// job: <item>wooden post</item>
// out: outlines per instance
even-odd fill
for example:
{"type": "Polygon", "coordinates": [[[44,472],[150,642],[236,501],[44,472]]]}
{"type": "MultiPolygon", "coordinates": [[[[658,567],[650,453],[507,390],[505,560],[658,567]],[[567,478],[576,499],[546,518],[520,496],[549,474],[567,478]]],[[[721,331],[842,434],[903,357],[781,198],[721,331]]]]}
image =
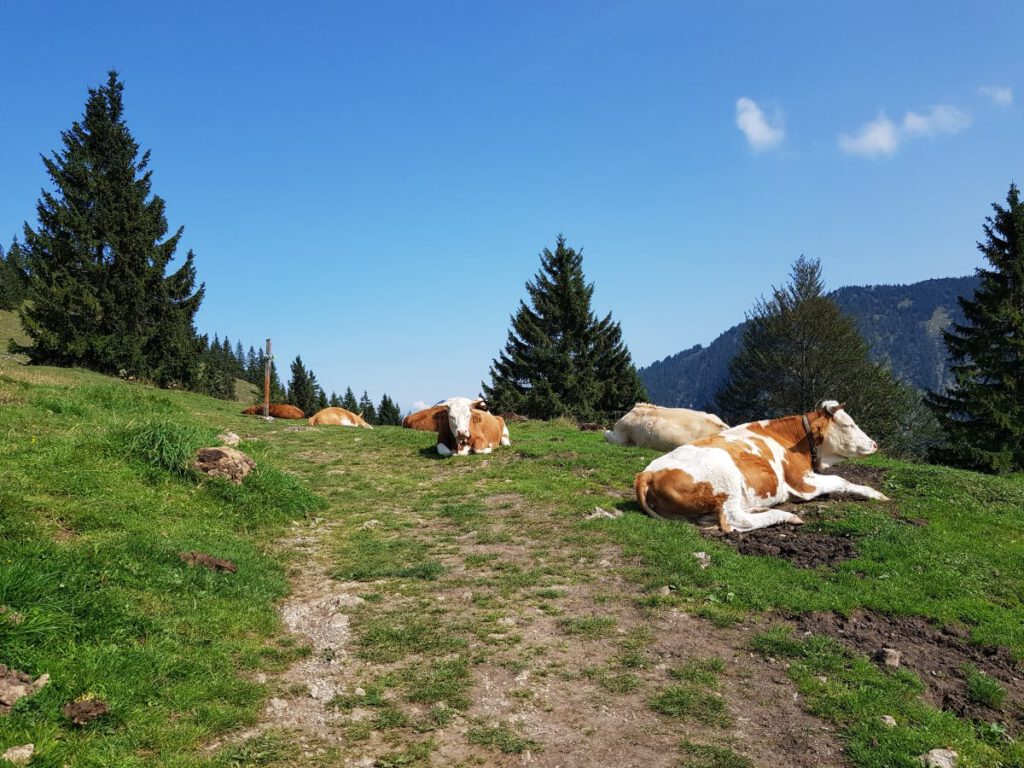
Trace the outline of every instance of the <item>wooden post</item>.
{"type": "Polygon", "coordinates": [[[264,418],[269,418],[270,388],[272,360],[271,351],[271,340],[269,337],[266,341],[265,372],[264,381],[264,399],[263,412],[264,418]]]}

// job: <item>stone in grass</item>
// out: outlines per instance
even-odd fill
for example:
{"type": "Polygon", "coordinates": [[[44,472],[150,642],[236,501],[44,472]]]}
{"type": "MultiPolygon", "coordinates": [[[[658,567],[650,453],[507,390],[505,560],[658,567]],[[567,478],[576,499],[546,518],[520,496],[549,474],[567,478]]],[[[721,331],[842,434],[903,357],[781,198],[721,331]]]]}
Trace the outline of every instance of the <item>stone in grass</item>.
{"type": "Polygon", "coordinates": [[[24,745],[12,747],[0,754],[0,760],[5,760],[15,765],[27,765],[31,760],[35,749],[34,744],[30,743],[24,745]]]}
{"type": "Polygon", "coordinates": [[[232,447],[236,446],[242,441],[239,435],[231,431],[225,431],[217,436],[218,440],[225,445],[232,447]]]}
{"type": "Polygon", "coordinates": [[[254,460],[236,449],[228,446],[201,448],[192,466],[196,471],[211,477],[223,477],[238,485],[256,466],[254,460]]]}
{"type": "Polygon", "coordinates": [[[106,714],[109,710],[109,705],[101,699],[89,696],[69,703],[62,708],[62,712],[75,726],[82,726],[106,714]]]}
{"type": "Polygon", "coordinates": [[[31,675],[14,669],[10,669],[4,664],[0,664],[0,716],[7,715],[19,699],[25,696],[32,695],[45,686],[49,680],[49,674],[44,674],[33,680],[31,675]]]}
{"type": "Polygon", "coordinates": [[[899,667],[901,660],[901,652],[895,649],[883,647],[878,650],[875,655],[876,660],[880,662],[887,667],[899,667]]]}
{"type": "Polygon", "coordinates": [[[958,753],[954,751],[946,749],[934,749],[918,757],[919,762],[926,768],[957,768],[958,753]]]}
{"type": "Polygon", "coordinates": [[[179,552],[179,559],[189,565],[197,565],[205,567],[213,571],[224,571],[232,573],[237,573],[237,566],[234,562],[224,559],[216,558],[208,554],[196,551],[191,551],[187,552],[179,552]]]}
{"type": "Polygon", "coordinates": [[[593,512],[585,516],[585,520],[604,519],[617,519],[621,517],[623,513],[619,510],[608,511],[600,507],[595,507],[593,512]]]}
{"type": "Polygon", "coordinates": [[[896,726],[897,722],[893,716],[887,715],[882,715],[881,719],[884,725],[891,728],[896,726]]]}

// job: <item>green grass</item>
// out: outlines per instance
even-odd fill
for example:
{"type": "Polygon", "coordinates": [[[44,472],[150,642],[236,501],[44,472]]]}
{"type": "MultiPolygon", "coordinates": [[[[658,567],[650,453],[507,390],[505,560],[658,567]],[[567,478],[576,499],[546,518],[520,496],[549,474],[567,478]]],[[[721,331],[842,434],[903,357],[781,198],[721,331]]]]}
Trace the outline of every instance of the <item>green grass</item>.
{"type": "Polygon", "coordinates": [[[1001,709],[1006,699],[1007,691],[1000,683],[973,667],[967,667],[965,671],[967,679],[967,691],[969,699],[973,702],[996,709],[1001,709]]]}
{"type": "Polygon", "coordinates": [[[467,739],[471,744],[475,744],[498,750],[506,754],[521,754],[528,750],[536,752],[541,750],[541,746],[538,742],[522,737],[507,726],[498,726],[496,727],[484,727],[470,728],[467,732],[467,739]]]}
{"type": "Polygon", "coordinates": [[[680,768],[754,768],[754,763],[747,758],[737,754],[730,748],[699,744],[684,740],[680,745],[680,750],[684,757],[680,764],[680,768]]]}
{"type": "MultiPolygon", "coordinates": [[[[362,677],[386,705],[372,706],[376,720],[353,723],[345,731],[352,739],[369,739],[373,727],[387,727],[382,765],[425,765],[434,747],[422,734],[463,716],[480,664],[539,673],[579,675],[557,665],[558,645],[602,652],[582,673],[609,692],[627,693],[653,673],[652,636],[602,613],[629,601],[655,624],[660,611],[675,607],[723,627],[764,612],[879,610],[965,625],[976,642],[1003,645],[1024,656],[1024,476],[998,478],[880,459],[870,461],[889,470],[884,489],[902,516],[928,522],[910,526],[876,503],[834,503],[815,526],[855,537],[859,556],[832,569],[800,570],[776,559],[744,556],[688,526],[651,520],[620,495],[656,452],[610,445],[567,424],[514,424],[512,449],[444,462],[430,453],[430,435],[392,428],[295,432],[237,415],[238,405],[113,380],[89,373],[22,366],[0,360],[0,602],[25,620],[0,622],[0,663],[52,676],[51,685],[0,720],[0,744],[35,742],[42,765],[280,765],[288,762],[289,738],[274,735],[203,758],[195,749],[207,739],[253,722],[268,691],[238,673],[281,669],[310,651],[282,637],[273,604],[286,592],[285,564],[266,554],[290,524],[320,512],[331,520],[329,571],[339,580],[364,582],[363,604],[350,610],[353,658],[378,670],[362,677]],[[199,481],[186,466],[189,451],[224,427],[259,438],[241,446],[259,465],[243,485],[199,481]],[[84,729],[72,729],[59,715],[60,704],[90,692],[112,703],[111,715],[84,729]],[[194,548],[238,562],[235,575],[183,567],[176,554],[194,548]],[[633,587],[608,586],[600,561],[609,547],[622,548],[633,587]],[[557,617],[553,648],[545,649],[524,629],[531,614],[557,617]],[[627,512],[619,519],[583,520],[595,506],[627,512]],[[692,553],[710,552],[713,565],[702,571],[692,553]]],[[[888,673],[820,638],[796,638],[777,628],[754,638],[753,650],[784,660],[810,711],[835,725],[855,767],[912,766],[914,757],[938,744],[956,747],[968,767],[1024,764],[1020,747],[999,724],[970,724],[921,702],[921,682],[903,669],[888,673]],[[880,724],[883,713],[897,718],[894,730],[880,724]]],[[[727,702],[715,693],[720,661],[698,658],[671,669],[667,687],[642,694],[657,712],[698,722],[728,725],[727,702]]],[[[744,759],[720,746],[681,747],[683,766],[745,766],[744,759]]],[[[476,743],[496,750],[537,747],[507,727],[470,729],[476,743]]],[[[1007,706],[989,680],[974,674],[971,694],[987,705],[1007,706]]],[[[526,685],[519,706],[539,705],[526,685]]]]}
{"type": "MultiPolygon", "coordinates": [[[[192,451],[213,437],[217,428],[237,425],[236,405],[187,394],[163,392],[81,371],[25,367],[0,361],[0,605],[22,617],[20,622],[0,621],[0,662],[35,675],[49,672],[51,683],[0,720],[0,744],[35,743],[38,764],[191,766],[201,762],[195,748],[207,738],[253,722],[265,696],[264,688],[238,675],[240,670],[272,670],[304,653],[302,649],[276,643],[280,630],[274,603],[288,591],[282,564],[267,556],[263,543],[291,521],[323,506],[316,496],[267,464],[259,444],[245,446],[261,467],[241,488],[222,481],[198,481],[187,467],[192,451]],[[85,694],[100,697],[110,704],[110,714],[78,730],[59,713],[62,705],[85,694]],[[183,564],[176,555],[182,550],[199,550],[237,562],[237,574],[216,573],[183,564]]],[[[217,764],[261,764],[271,761],[276,741],[268,740],[214,757],[217,764]]]]}

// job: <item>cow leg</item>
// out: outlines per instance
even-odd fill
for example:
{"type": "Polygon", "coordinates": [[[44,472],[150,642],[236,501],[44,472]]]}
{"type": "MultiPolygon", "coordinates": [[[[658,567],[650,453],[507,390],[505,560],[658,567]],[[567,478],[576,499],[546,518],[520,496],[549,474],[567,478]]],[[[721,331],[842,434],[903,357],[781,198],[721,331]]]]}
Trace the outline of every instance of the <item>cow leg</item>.
{"type": "Polygon", "coordinates": [[[732,529],[743,532],[750,531],[782,523],[796,524],[798,525],[804,523],[797,515],[777,509],[763,508],[742,509],[725,512],[732,529]]]}
{"type": "Polygon", "coordinates": [[[851,483],[843,478],[836,475],[822,475],[812,474],[806,481],[815,488],[812,492],[794,494],[804,500],[810,500],[824,494],[837,493],[844,493],[861,498],[882,501],[889,501],[888,497],[876,490],[867,486],[851,483]]]}
{"type": "Polygon", "coordinates": [[[437,443],[436,448],[439,455],[446,457],[451,457],[452,453],[451,449],[443,443],[437,443]]]}
{"type": "Polygon", "coordinates": [[[502,430],[502,434],[500,440],[500,446],[510,446],[510,438],[508,429],[507,425],[503,425],[502,430]]]}

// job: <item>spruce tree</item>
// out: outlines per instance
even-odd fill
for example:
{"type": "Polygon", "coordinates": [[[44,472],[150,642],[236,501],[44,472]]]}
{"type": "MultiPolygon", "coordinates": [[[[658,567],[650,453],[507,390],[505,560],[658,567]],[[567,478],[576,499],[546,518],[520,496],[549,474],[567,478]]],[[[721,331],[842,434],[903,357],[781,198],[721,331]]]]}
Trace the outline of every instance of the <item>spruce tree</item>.
{"type": "Polygon", "coordinates": [[[316,411],[322,410],[329,407],[329,402],[326,394],[322,387],[317,387],[316,407],[316,411]]]}
{"type": "Polygon", "coordinates": [[[1017,186],[1011,183],[1005,205],[993,204],[994,215],[987,218],[983,227],[985,241],[976,245],[991,267],[976,270],[981,283],[971,299],[961,297],[959,301],[965,316],[965,325],[956,324],[944,335],[954,381],[946,393],[929,393],[928,402],[945,430],[949,443],[939,458],[958,465],[990,472],[1011,472],[1024,470],[1024,207],[1017,186]]]}
{"type": "Polygon", "coordinates": [[[732,359],[728,381],[716,397],[720,416],[731,425],[811,411],[825,398],[844,402],[859,426],[886,448],[895,442],[900,430],[900,407],[907,402],[888,369],[869,360],[868,347],[861,337],[853,318],[842,314],[835,302],[824,294],[820,262],[800,257],[793,266],[789,283],[773,290],[770,298],[759,300],[749,315],[740,352],[732,359]]]}
{"type": "Polygon", "coordinates": [[[109,373],[123,372],[163,384],[194,385],[200,373],[200,349],[194,328],[194,318],[205,289],[195,287],[194,256],[190,251],[177,271],[167,272],[182,234],[181,227],[169,237],[163,199],[151,193],[150,152],[141,153],[124,120],[123,87],[115,72],[110,72],[106,85],[90,90],[82,119],[62,133],[63,149],[42,160],[55,191],[44,191],[37,205],[38,226],[24,225],[30,277],[28,301],[20,312],[22,324],[32,343],[21,348],[35,364],[78,365],[109,373]]]}
{"type": "Polygon", "coordinates": [[[347,387],[340,406],[358,415],[359,409],[359,404],[355,397],[351,387],[347,387]]]}
{"type": "Polygon", "coordinates": [[[342,401],[336,392],[332,391],[328,402],[330,407],[342,407],[342,401]]]}
{"type": "Polygon", "coordinates": [[[317,391],[318,387],[313,372],[305,368],[300,356],[297,356],[291,365],[291,378],[288,385],[288,402],[298,407],[307,415],[311,415],[317,411],[317,391]]]}
{"type": "Polygon", "coordinates": [[[20,307],[26,296],[28,289],[28,277],[26,257],[17,239],[15,237],[5,254],[0,246],[0,310],[15,310],[20,307]]]}
{"type": "Polygon", "coordinates": [[[385,393],[382,397],[381,401],[377,410],[377,423],[383,425],[400,426],[402,420],[399,406],[385,393]]]}
{"type": "Polygon", "coordinates": [[[369,397],[367,392],[365,390],[359,402],[359,411],[362,415],[362,417],[368,424],[377,424],[377,416],[376,409],[372,401],[369,397]]]}
{"type": "Polygon", "coordinates": [[[563,236],[559,234],[554,252],[547,248],[540,254],[541,268],[526,286],[530,304],[521,301],[513,318],[505,347],[490,367],[491,385],[483,385],[485,397],[496,412],[514,412],[540,419],[567,416],[586,421],[615,419],[647,395],[622,339],[620,326],[608,315],[599,321],[590,309],[594,286],[586,282],[582,265],[582,253],[567,246],[563,236]]]}

